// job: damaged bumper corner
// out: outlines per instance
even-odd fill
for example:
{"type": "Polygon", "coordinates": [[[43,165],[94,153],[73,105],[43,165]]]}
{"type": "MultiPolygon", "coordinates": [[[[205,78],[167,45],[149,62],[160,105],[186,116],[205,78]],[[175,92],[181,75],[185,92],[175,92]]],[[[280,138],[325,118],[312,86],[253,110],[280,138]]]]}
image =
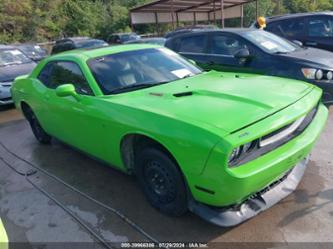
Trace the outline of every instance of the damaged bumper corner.
{"type": "Polygon", "coordinates": [[[255,216],[261,212],[268,209],[292,193],[298,186],[303,176],[309,160],[309,156],[300,162],[290,171],[283,177],[281,179],[260,191],[236,207],[228,208],[217,208],[211,207],[192,201],[189,206],[190,211],[213,224],[224,227],[229,227],[237,225],[255,216]]]}

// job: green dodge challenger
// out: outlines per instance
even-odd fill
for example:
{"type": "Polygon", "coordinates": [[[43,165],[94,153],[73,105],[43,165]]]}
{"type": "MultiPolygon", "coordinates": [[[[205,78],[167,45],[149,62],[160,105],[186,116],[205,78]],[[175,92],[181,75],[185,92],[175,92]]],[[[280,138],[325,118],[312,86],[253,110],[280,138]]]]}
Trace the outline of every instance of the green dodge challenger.
{"type": "Polygon", "coordinates": [[[50,143],[53,137],[105,162],[122,171],[135,175],[151,205],[166,214],[179,216],[190,210],[208,221],[221,226],[234,226],[252,217],[273,205],[295,190],[304,173],[311,149],[322,130],[328,117],[328,111],[320,102],[322,91],[314,86],[300,81],[256,75],[214,72],[205,72],[190,62],[166,48],[152,45],[125,45],[89,50],[71,51],[53,56],[42,61],[30,75],[17,78],[12,88],[12,94],[17,108],[21,109],[38,141],[45,144],[50,143]]]}

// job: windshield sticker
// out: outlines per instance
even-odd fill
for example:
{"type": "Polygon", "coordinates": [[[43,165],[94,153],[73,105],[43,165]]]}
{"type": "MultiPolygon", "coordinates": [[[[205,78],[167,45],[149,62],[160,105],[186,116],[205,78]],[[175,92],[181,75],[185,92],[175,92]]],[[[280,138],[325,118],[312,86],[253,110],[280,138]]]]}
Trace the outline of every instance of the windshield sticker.
{"type": "Polygon", "coordinates": [[[261,45],[267,49],[269,50],[273,50],[279,47],[274,43],[270,41],[264,41],[266,42],[262,42],[261,45]]]}
{"type": "Polygon", "coordinates": [[[10,50],[12,51],[8,51],[13,55],[16,56],[17,55],[21,55],[21,52],[18,50],[10,50]]]}
{"type": "Polygon", "coordinates": [[[183,78],[189,75],[192,75],[191,71],[190,71],[187,69],[178,69],[180,70],[175,70],[170,73],[174,74],[176,77],[180,78],[183,78]]]}

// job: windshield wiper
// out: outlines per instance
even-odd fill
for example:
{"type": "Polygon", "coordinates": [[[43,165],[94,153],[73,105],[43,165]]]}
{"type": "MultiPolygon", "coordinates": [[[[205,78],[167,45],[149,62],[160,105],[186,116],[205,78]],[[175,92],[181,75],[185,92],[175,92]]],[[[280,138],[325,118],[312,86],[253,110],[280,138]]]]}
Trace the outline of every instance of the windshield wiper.
{"type": "Polygon", "coordinates": [[[117,94],[126,92],[136,90],[152,87],[168,83],[171,81],[163,81],[165,82],[161,82],[154,84],[134,84],[125,86],[115,89],[111,91],[110,90],[110,94],[117,94]]]}
{"type": "Polygon", "coordinates": [[[279,54],[277,55],[282,54],[287,54],[291,52],[276,51],[278,52],[274,52],[274,54],[279,54]]]}

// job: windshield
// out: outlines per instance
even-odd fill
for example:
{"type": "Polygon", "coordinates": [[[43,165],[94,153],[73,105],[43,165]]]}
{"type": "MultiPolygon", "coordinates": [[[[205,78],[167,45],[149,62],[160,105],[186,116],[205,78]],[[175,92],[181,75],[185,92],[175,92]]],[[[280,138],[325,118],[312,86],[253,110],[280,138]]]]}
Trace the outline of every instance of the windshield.
{"type": "Polygon", "coordinates": [[[76,43],[76,47],[79,48],[95,48],[108,46],[108,45],[105,41],[101,40],[85,40],[81,41],[77,41],[76,43]]]}
{"type": "Polygon", "coordinates": [[[120,89],[126,89],[126,91],[135,90],[140,87],[149,87],[160,84],[166,83],[187,77],[193,76],[202,72],[202,70],[197,67],[170,50],[163,48],[151,48],[108,55],[92,59],[88,63],[90,68],[103,93],[107,95],[111,94],[120,89]]]}
{"type": "Polygon", "coordinates": [[[259,30],[255,31],[245,32],[242,36],[259,47],[265,51],[272,54],[277,53],[290,53],[295,51],[301,49],[301,47],[278,36],[274,34],[265,31],[259,30]]]}
{"type": "Polygon", "coordinates": [[[30,63],[31,61],[28,57],[23,54],[20,50],[16,49],[12,49],[8,50],[0,50],[0,66],[5,66],[9,65],[18,64],[30,63]]]}
{"type": "Polygon", "coordinates": [[[45,50],[43,49],[38,45],[23,45],[18,47],[20,48],[19,49],[23,51],[26,55],[33,57],[38,56],[46,56],[47,54],[45,50]]]}

